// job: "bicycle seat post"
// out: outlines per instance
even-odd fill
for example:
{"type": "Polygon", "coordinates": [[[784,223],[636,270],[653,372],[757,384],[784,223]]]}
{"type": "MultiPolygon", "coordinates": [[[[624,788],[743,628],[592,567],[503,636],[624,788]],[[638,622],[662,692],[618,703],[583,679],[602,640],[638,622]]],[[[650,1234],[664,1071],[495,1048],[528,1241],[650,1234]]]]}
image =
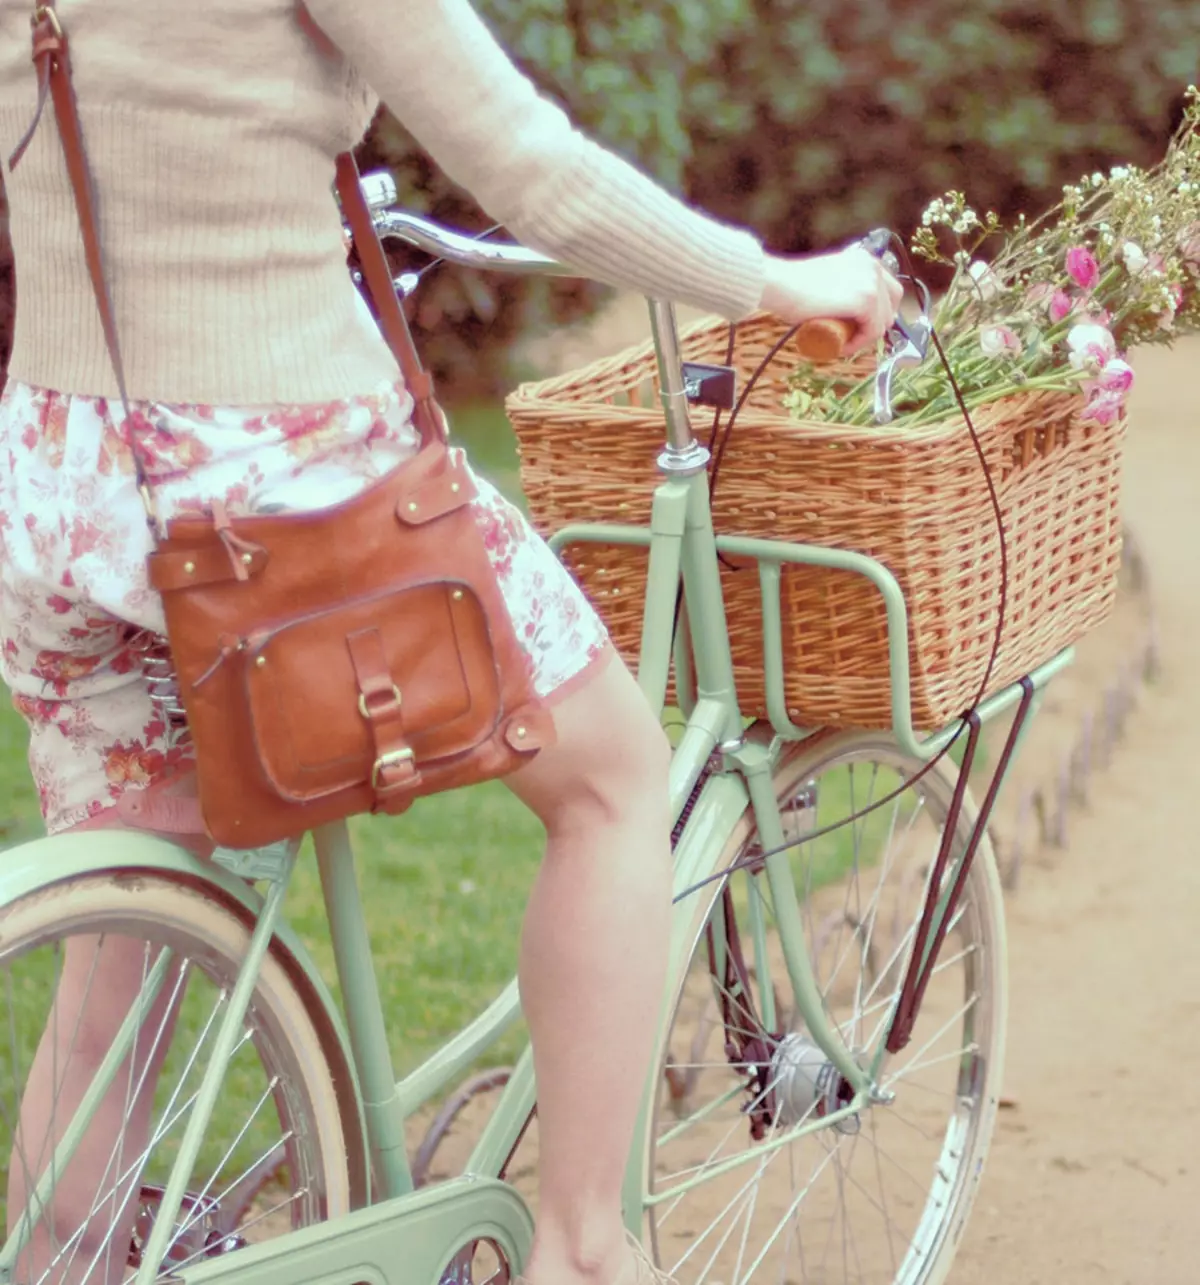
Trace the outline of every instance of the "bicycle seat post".
{"type": "Polygon", "coordinates": [[[659,366],[660,394],[667,422],[667,445],[657,459],[660,471],[671,476],[689,476],[704,471],[710,458],[710,452],[696,440],[692,432],[685,389],[677,323],[674,305],[664,300],[648,299],[651,327],[659,366]]]}

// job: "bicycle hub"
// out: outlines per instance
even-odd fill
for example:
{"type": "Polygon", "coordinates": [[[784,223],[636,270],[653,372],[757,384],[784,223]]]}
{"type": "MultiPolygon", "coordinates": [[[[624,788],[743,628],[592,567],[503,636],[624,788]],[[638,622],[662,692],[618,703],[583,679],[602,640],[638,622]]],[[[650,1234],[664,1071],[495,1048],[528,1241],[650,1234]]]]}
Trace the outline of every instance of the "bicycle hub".
{"type": "MultiPolygon", "coordinates": [[[[772,1056],[770,1080],[773,1087],[777,1124],[786,1127],[830,1115],[845,1108],[854,1099],[853,1091],[842,1075],[818,1046],[794,1031],[780,1040],[772,1056]]],[[[853,1134],[859,1132],[860,1120],[857,1113],[837,1121],[833,1127],[842,1133],[853,1134]]]]}

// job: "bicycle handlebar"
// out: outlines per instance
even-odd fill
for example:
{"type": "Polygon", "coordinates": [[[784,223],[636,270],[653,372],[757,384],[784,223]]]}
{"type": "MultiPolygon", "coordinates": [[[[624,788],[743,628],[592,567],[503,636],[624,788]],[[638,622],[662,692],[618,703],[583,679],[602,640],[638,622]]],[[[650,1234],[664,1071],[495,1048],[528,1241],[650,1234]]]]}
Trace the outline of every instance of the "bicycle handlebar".
{"type": "Polygon", "coordinates": [[[793,338],[793,344],[802,357],[815,364],[830,362],[840,358],[855,332],[854,323],[842,319],[820,318],[802,322],[793,338]]]}
{"type": "MultiPolygon", "coordinates": [[[[579,276],[576,269],[513,242],[493,242],[450,230],[430,220],[402,210],[385,208],[394,204],[397,195],[394,182],[387,172],[376,172],[363,176],[362,187],[379,233],[384,238],[400,240],[434,257],[473,269],[496,271],[522,275],[579,276]]],[[[801,356],[815,363],[832,361],[840,357],[855,330],[853,323],[836,319],[815,319],[802,323],[795,337],[795,345],[801,356]]]]}
{"type": "Polygon", "coordinates": [[[435,257],[474,269],[532,275],[581,276],[577,270],[516,243],[481,240],[443,227],[427,219],[399,210],[375,211],[374,220],[381,237],[400,240],[435,257]]]}

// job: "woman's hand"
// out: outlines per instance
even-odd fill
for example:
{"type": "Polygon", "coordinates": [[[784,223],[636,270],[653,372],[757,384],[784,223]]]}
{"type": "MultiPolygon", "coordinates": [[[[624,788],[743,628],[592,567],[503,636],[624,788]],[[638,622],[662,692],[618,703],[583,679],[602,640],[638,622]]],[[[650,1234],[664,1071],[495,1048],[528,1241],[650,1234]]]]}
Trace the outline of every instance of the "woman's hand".
{"type": "Polygon", "coordinates": [[[903,292],[902,284],[870,253],[857,245],[839,251],[793,258],[767,257],[761,308],[792,324],[820,317],[849,321],[856,327],[845,351],[851,353],[876,342],[896,318],[903,292]]]}

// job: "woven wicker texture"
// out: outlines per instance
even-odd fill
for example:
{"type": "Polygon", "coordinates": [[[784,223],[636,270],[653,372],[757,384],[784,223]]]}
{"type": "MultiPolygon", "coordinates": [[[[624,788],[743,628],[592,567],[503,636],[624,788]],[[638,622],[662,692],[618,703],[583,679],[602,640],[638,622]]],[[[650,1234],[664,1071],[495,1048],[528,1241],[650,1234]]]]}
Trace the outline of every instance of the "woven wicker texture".
{"type": "MultiPolygon", "coordinates": [[[[718,474],[713,509],[717,533],[786,540],[863,552],[881,561],[898,580],[908,605],[913,722],[922,729],[942,725],[976,702],[994,641],[1001,584],[997,524],[977,452],[961,416],[925,426],[849,426],[791,420],[779,407],[793,355],[784,350],[765,372],[738,418],[718,474]]],[[[1034,392],[981,409],[972,415],[998,495],[1007,538],[1008,580],[1003,636],[989,692],[1020,677],[1103,620],[1113,604],[1120,553],[1119,487],[1124,421],[1106,427],[1080,420],[1080,395],[1034,392]]],[[[522,481],[534,521],[546,534],[576,520],[646,524],[664,432],[652,345],[645,344],[563,376],[522,386],[508,398],[507,411],[518,437],[522,481]]],[[[793,720],[808,726],[876,728],[892,724],[886,622],[882,599],[868,581],[851,573],[793,566],[783,568],[782,607],[787,704],[793,720]]],[[[631,660],[638,650],[647,555],[645,550],[581,544],[566,550],[566,560],[608,625],[621,653],[631,660]]],[[[721,570],[740,698],[745,714],[765,714],[759,581],[754,565],[721,570]]],[[[785,331],[769,316],[739,323],[733,360],[741,387],[785,331]]],[[[681,341],[685,360],[724,363],[728,354],[729,325],[713,318],[687,329],[681,341]]],[[[692,421],[705,437],[712,412],[696,411],[692,421]]]]}

